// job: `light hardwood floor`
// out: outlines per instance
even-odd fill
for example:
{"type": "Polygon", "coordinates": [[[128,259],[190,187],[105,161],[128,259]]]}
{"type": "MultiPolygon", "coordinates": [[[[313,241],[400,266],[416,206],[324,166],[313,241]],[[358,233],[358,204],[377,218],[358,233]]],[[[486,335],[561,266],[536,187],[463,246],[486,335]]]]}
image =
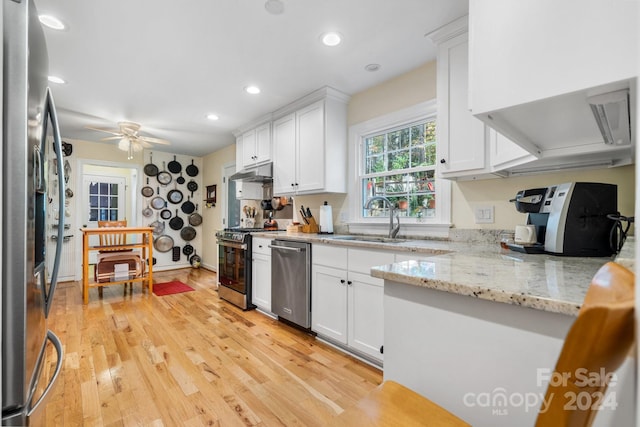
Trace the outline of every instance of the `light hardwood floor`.
{"type": "Polygon", "coordinates": [[[316,426],[330,423],[331,418],[363,397],[382,381],[382,372],[317,341],[312,337],[255,311],[244,312],[219,298],[215,286],[215,273],[201,268],[154,273],[154,283],[179,280],[193,287],[196,291],[160,297],[150,294],[135,283],[131,292],[121,286],[104,287],[103,298],[99,297],[97,289],[90,289],[90,304],[82,305],[81,282],[60,283],[48,326],[61,338],[65,352],[63,369],[49,398],[43,415],[47,426],[201,426],[316,426]]]}

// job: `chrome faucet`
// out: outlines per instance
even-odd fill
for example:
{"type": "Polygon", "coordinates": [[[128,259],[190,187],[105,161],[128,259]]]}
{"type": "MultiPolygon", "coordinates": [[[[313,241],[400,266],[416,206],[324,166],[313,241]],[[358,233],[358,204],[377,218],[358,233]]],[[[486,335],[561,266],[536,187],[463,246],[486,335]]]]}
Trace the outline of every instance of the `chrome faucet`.
{"type": "Polygon", "coordinates": [[[388,238],[395,238],[398,233],[400,228],[400,224],[399,217],[396,212],[396,206],[387,198],[383,196],[373,196],[367,201],[364,207],[366,209],[371,209],[371,203],[377,200],[380,200],[384,202],[388,205],[389,209],[389,214],[390,220],[388,238]],[[397,224],[394,228],[394,213],[397,221],[397,224]]]}

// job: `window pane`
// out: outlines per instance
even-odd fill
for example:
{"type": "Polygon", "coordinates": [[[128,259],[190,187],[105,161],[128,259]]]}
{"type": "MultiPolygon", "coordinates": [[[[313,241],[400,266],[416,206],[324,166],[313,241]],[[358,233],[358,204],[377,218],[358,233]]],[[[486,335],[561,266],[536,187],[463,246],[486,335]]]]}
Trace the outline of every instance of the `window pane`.
{"type": "Polygon", "coordinates": [[[90,221],[97,221],[98,219],[98,210],[96,209],[90,209],[89,220],[90,221]]]}
{"type": "Polygon", "coordinates": [[[98,206],[98,196],[90,196],[89,198],[90,208],[97,208],[98,206]]]}
{"type": "Polygon", "coordinates": [[[117,221],[118,219],[118,214],[117,210],[112,210],[114,209],[110,210],[110,221],[117,221]]]}
{"type": "Polygon", "coordinates": [[[99,198],[99,207],[108,207],[109,205],[109,197],[107,196],[102,196],[102,194],[99,198]]]}
{"type": "Polygon", "coordinates": [[[428,158],[426,152],[426,148],[423,144],[419,146],[412,146],[411,153],[411,167],[415,167],[428,166],[429,164],[427,161],[428,158]]]}
{"type": "Polygon", "coordinates": [[[113,195],[118,195],[118,184],[110,184],[110,194],[113,195]]]}
{"type": "Polygon", "coordinates": [[[411,136],[411,144],[412,146],[417,145],[422,145],[424,142],[424,125],[417,125],[419,126],[414,126],[410,128],[411,136]]]}
{"type": "Polygon", "coordinates": [[[400,149],[401,148],[401,140],[400,131],[397,131],[387,134],[387,151],[391,151],[400,149]]]}
{"type": "Polygon", "coordinates": [[[407,128],[406,129],[402,129],[400,132],[400,148],[407,149],[409,148],[410,144],[410,130],[411,129],[407,128]]]}
{"type": "Polygon", "coordinates": [[[404,150],[397,152],[388,154],[388,170],[396,170],[409,168],[410,165],[409,160],[410,162],[409,150],[404,150]]]}
{"type": "Polygon", "coordinates": [[[366,173],[377,173],[385,171],[384,162],[384,155],[377,156],[373,156],[366,159],[366,173]]]}
{"type": "Polygon", "coordinates": [[[435,120],[430,122],[426,123],[425,136],[425,142],[435,142],[436,140],[436,124],[435,120]]]}
{"type": "Polygon", "coordinates": [[[369,138],[367,138],[366,141],[365,155],[368,156],[384,153],[384,142],[385,138],[383,134],[369,138]]]}
{"type": "Polygon", "coordinates": [[[118,208],[118,199],[117,195],[116,197],[111,196],[113,197],[110,197],[110,208],[118,208]]]}
{"type": "Polygon", "coordinates": [[[102,194],[108,194],[109,183],[99,183],[99,193],[102,194]]]}
{"type": "Polygon", "coordinates": [[[89,186],[89,194],[97,194],[98,192],[98,184],[96,183],[90,183],[89,186]]]}

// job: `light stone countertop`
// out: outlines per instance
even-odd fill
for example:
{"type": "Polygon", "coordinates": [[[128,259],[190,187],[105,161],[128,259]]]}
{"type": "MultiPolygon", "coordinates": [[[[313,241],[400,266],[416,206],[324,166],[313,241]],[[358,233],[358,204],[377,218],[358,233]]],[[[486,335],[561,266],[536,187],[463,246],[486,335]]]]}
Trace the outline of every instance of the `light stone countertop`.
{"type": "MultiPolygon", "coordinates": [[[[274,238],[351,247],[389,250],[397,253],[408,252],[416,253],[421,259],[400,262],[371,268],[371,276],[415,286],[439,290],[493,301],[519,305],[540,310],[576,316],[581,305],[591,280],[598,269],[610,259],[606,257],[595,258],[569,257],[535,254],[525,254],[503,249],[497,244],[455,242],[440,240],[407,240],[395,243],[367,241],[341,240],[339,235],[331,236],[313,234],[276,232],[251,233],[257,237],[274,238]]],[[[629,237],[616,261],[634,271],[635,238],[629,237]]]]}

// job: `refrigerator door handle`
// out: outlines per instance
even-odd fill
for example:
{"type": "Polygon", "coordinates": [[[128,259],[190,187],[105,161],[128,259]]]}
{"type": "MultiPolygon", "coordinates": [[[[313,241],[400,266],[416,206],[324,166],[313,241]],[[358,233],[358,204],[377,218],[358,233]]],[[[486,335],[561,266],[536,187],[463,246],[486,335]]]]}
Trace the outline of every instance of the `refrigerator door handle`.
{"type": "Polygon", "coordinates": [[[44,192],[45,190],[43,184],[43,168],[42,153],[39,146],[35,145],[33,150],[34,160],[34,186],[36,191],[40,191],[44,192]]]}
{"type": "Polygon", "coordinates": [[[47,330],[47,339],[52,342],[56,350],[57,354],[57,358],[56,367],[54,372],[49,383],[46,387],[39,399],[32,405],[30,403],[26,413],[27,417],[32,415],[33,413],[43,401],[55,382],[60,372],[62,367],[63,357],[63,352],[62,345],[58,337],[51,330],[47,330]]]}
{"type": "Polygon", "coordinates": [[[45,314],[47,318],[53,301],[53,298],[57,284],[58,272],[62,255],[64,236],[64,222],[65,215],[61,214],[65,211],[65,201],[66,183],[64,179],[63,161],[62,160],[63,154],[59,126],[53,98],[50,88],[47,88],[46,99],[46,111],[51,120],[55,151],[58,158],[57,165],[57,174],[59,178],[58,193],[59,206],[58,207],[59,217],[57,241],[53,269],[51,275],[51,285],[47,294],[45,294],[45,304],[44,306],[45,314]]]}

